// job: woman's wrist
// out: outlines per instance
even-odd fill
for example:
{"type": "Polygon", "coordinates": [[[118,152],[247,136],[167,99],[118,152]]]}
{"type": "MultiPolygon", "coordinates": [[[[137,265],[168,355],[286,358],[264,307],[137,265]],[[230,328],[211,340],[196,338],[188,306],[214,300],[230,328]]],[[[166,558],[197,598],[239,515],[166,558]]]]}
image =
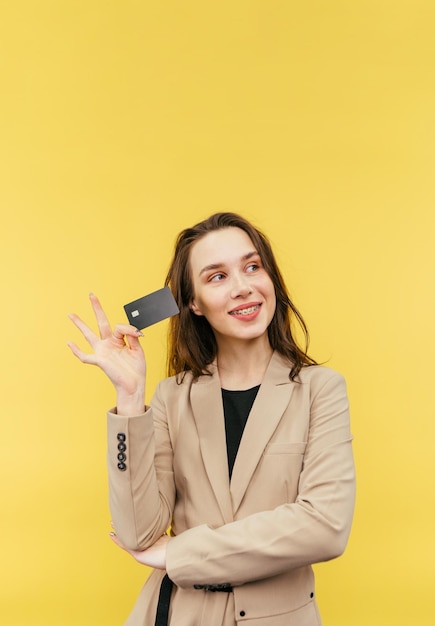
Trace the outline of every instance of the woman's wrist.
{"type": "Polygon", "coordinates": [[[127,393],[122,391],[118,391],[117,396],[116,409],[117,407],[117,414],[123,416],[130,416],[142,414],[145,409],[145,389],[140,389],[132,393],[127,393]]]}

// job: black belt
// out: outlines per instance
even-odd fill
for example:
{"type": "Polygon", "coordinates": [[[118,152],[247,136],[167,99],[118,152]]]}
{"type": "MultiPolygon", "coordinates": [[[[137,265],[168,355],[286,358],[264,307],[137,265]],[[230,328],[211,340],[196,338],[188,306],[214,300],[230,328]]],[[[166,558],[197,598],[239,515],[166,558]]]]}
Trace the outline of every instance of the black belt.
{"type": "Polygon", "coordinates": [[[155,626],[167,626],[168,622],[168,618],[171,594],[173,585],[173,583],[166,573],[161,583],[159,596],[155,622],[155,626]]]}
{"type": "Polygon", "coordinates": [[[194,585],[194,589],[215,592],[232,592],[233,588],[231,584],[229,583],[223,583],[221,584],[214,584],[208,585],[196,584],[194,585]]]}
{"type": "MultiPolygon", "coordinates": [[[[172,581],[166,573],[162,580],[160,588],[157,610],[156,613],[155,626],[167,626],[168,620],[170,601],[173,585],[172,581]]],[[[224,583],[222,584],[215,584],[207,585],[195,584],[193,589],[215,592],[226,592],[228,593],[233,591],[233,586],[229,583],[224,583]]]]}

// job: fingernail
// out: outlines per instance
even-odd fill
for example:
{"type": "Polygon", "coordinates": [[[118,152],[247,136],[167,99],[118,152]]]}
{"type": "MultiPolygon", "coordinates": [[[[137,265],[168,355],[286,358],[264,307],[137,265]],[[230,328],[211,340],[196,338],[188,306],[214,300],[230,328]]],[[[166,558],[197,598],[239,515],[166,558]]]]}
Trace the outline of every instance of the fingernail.
{"type": "Polygon", "coordinates": [[[111,537],[115,537],[115,533],[113,532],[109,532],[109,534],[111,537]]]}

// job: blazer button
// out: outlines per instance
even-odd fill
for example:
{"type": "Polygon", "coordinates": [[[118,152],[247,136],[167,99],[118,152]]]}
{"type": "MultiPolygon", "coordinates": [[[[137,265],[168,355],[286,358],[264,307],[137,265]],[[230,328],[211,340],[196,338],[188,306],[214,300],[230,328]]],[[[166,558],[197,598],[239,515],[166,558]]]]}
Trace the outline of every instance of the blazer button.
{"type": "Polygon", "coordinates": [[[126,464],[123,462],[119,462],[117,465],[118,469],[121,471],[125,471],[127,468],[126,464]]]}
{"type": "Polygon", "coordinates": [[[127,448],[126,444],[122,442],[120,442],[117,447],[120,452],[125,452],[127,448]]]}
{"type": "Polygon", "coordinates": [[[117,458],[120,462],[124,462],[126,460],[126,456],[123,452],[119,452],[121,453],[118,453],[117,458]]]}
{"type": "Polygon", "coordinates": [[[125,442],[126,438],[126,434],[121,432],[117,434],[117,437],[118,441],[123,442],[125,442]]]}
{"type": "Polygon", "coordinates": [[[240,611],[240,616],[243,617],[246,615],[245,611],[241,610],[243,611],[240,611]]]}

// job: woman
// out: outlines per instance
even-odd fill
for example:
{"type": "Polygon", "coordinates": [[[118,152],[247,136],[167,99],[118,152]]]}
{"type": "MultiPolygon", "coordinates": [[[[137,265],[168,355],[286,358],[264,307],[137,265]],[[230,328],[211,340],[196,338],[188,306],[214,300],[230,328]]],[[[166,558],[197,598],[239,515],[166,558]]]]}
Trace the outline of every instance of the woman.
{"type": "Polygon", "coordinates": [[[139,343],[140,331],[129,325],[116,325],[113,331],[95,295],[90,297],[100,332],[99,338],[76,316],[70,316],[94,350],[88,355],[72,343],[69,347],[82,362],[96,364],[109,376],[117,391],[117,406],[108,413],[108,456],[111,510],[114,527],[113,540],[141,563],[154,568],[126,625],[131,626],[153,626],[160,592],[159,614],[170,598],[168,623],[174,626],[231,626],[245,622],[251,626],[319,626],[321,622],[315,599],[312,564],[333,558],[343,553],[349,534],[354,503],[354,472],[346,390],[342,376],[317,364],[294,341],[291,325],[295,319],[306,333],[304,321],[290,300],[267,238],[243,218],[232,213],[219,213],[180,233],[167,279],[181,312],[170,321],[169,377],[159,384],[150,406],[144,408],[145,359],[139,343]]]}

